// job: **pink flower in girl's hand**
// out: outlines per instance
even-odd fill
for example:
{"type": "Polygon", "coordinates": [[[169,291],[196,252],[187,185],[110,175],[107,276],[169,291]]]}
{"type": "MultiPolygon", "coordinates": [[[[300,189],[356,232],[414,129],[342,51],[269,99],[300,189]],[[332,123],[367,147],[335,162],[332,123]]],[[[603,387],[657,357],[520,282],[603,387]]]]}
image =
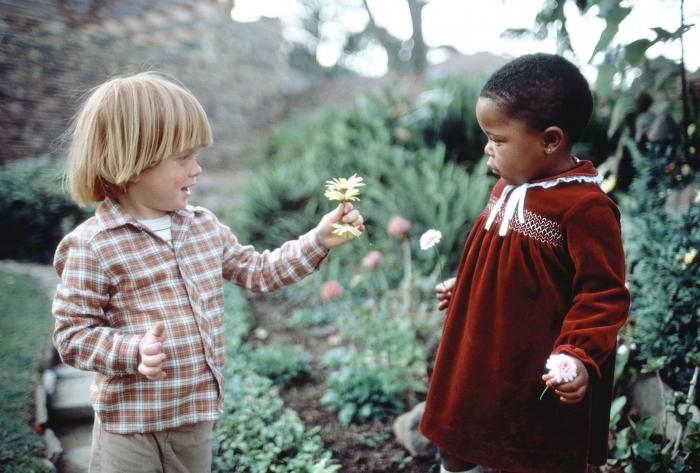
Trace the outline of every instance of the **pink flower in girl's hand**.
{"type": "Polygon", "coordinates": [[[549,374],[556,383],[569,382],[575,379],[577,375],[577,366],[575,361],[572,357],[565,354],[556,354],[549,357],[546,363],[546,367],[549,371],[549,374]]]}
{"type": "MultiPolygon", "coordinates": [[[[577,367],[575,359],[568,355],[564,354],[556,354],[549,357],[546,362],[546,367],[549,371],[548,374],[554,382],[559,383],[573,381],[577,375],[577,367]]],[[[542,400],[548,388],[547,385],[542,392],[539,399],[542,400]]]]}

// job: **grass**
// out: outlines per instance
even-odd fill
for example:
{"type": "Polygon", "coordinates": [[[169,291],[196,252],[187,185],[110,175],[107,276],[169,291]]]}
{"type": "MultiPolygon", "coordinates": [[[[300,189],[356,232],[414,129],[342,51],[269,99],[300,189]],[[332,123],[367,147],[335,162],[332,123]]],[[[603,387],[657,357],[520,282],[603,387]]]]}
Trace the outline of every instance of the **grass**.
{"type": "Polygon", "coordinates": [[[44,445],[41,439],[33,430],[31,426],[35,384],[37,380],[39,359],[53,328],[49,302],[42,287],[32,278],[0,269],[0,407],[0,471],[9,472],[43,472],[49,470],[43,463],[44,445]]]}

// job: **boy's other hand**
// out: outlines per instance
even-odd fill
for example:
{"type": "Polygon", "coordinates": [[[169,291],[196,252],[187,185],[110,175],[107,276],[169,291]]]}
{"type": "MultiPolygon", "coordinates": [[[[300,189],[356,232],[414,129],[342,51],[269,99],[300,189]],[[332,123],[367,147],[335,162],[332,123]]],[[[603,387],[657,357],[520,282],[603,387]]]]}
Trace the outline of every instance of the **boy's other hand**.
{"type": "Polygon", "coordinates": [[[451,299],[453,294],[453,290],[456,282],[456,278],[454,277],[446,280],[436,285],[435,290],[436,296],[438,300],[438,309],[443,310],[447,308],[451,299]]]}
{"type": "Polygon", "coordinates": [[[325,248],[330,249],[341,245],[347,242],[347,238],[341,237],[332,233],[334,224],[348,224],[353,226],[363,232],[365,231],[364,220],[358,210],[353,208],[352,204],[349,203],[339,204],[336,209],[323,216],[316,228],[319,241],[325,248]]]}
{"type": "Polygon", "coordinates": [[[585,397],[589,384],[589,375],[586,366],[579,359],[574,358],[577,368],[577,376],[571,382],[556,384],[550,375],[544,374],[542,378],[550,389],[554,389],[554,391],[559,397],[561,403],[566,404],[575,404],[581,402],[585,397]]]}
{"type": "Polygon", "coordinates": [[[166,354],[162,350],[162,344],[164,337],[164,333],[165,327],[164,322],[158,322],[144,335],[139,344],[139,352],[140,362],[138,366],[138,371],[149,379],[153,380],[166,378],[167,374],[162,370],[162,361],[166,358],[166,354]]]}

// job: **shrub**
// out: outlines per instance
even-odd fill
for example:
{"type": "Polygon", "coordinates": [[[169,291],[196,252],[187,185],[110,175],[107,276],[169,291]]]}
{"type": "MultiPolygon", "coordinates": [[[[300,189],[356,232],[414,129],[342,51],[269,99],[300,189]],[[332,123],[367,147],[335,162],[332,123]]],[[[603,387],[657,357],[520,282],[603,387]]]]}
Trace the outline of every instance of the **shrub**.
{"type": "Polygon", "coordinates": [[[34,388],[37,382],[39,358],[50,336],[53,325],[48,300],[43,296],[44,290],[33,280],[25,276],[16,275],[5,271],[0,271],[0,358],[2,365],[0,372],[0,398],[2,402],[0,413],[0,470],[11,472],[42,472],[51,470],[44,460],[44,445],[41,439],[31,428],[32,403],[34,388]]]}
{"type": "Polygon", "coordinates": [[[227,384],[224,403],[224,413],[216,425],[214,433],[214,455],[212,471],[216,473],[230,472],[331,473],[339,470],[340,466],[333,463],[330,454],[323,449],[318,434],[318,429],[306,430],[295,412],[285,409],[270,380],[252,373],[243,373],[230,368],[227,372],[227,384]]]}
{"type": "MultiPolygon", "coordinates": [[[[232,284],[225,283],[225,330],[227,357],[225,376],[224,412],[214,428],[214,455],[212,469],[214,473],[248,472],[263,473],[269,472],[284,473],[300,472],[317,473],[332,473],[339,470],[340,466],[334,463],[329,452],[323,449],[317,429],[307,430],[295,412],[284,408],[284,404],[271,380],[252,371],[248,355],[251,350],[247,342],[248,335],[253,324],[253,319],[242,291],[232,284]]],[[[279,373],[288,372],[280,369],[279,373]]]]}
{"type": "MultiPolygon", "coordinates": [[[[473,109],[478,91],[473,85],[448,82],[427,92],[418,106],[387,92],[382,96],[366,95],[360,97],[353,108],[347,112],[326,111],[289,122],[278,129],[259,155],[253,158],[252,180],[244,193],[235,226],[242,239],[253,242],[263,248],[273,248],[315,226],[322,214],[331,210],[332,204],[324,198],[323,183],[332,177],[346,177],[354,173],[363,177],[366,183],[358,207],[373,210],[365,213],[367,233],[363,238],[370,245],[385,252],[396,243],[386,235],[385,228],[389,218],[399,214],[413,222],[411,236],[415,239],[428,228],[439,228],[444,236],[440,251],[446,257],[445,266],[449,271],[456,267],[467,231],[484,206],[494,179],[486,174],[485,164],[476,165],[483,156],[483,139],[477,139],[473,109]],[[445,134],[426,131],[437,123],[450,122],[455,115],[466,123],[457,128],[472,130],[460,132],[472,149],[465,158],[464,146],[442,140],[439,136],[458,136],[455,132],[445,134]],[[449,99],[456,90],[458,98],[449,99]],[[468,161],[472,174],[466,171],[468,161]]],[[[428,272],[436,262],[426,254],[416,258],[423,271],[428,272]]],[[[390,280],[396,280],[397,263],[388,261],[384,268],[390,280]]],[[[351,250],[342,247],[335,253],[342,257],[351,250]]]]}
{"type": "Polygon", "coordinates": [[[281,387],[296,379],[303,377],[310,373],[310,366],[308,354],[302,349],[296,346],[284,345],[265,345],[257,348],[250,352],[247,358],[249,368],[256,373],[269,379],[276,385],[281,387]]]}
{"type": "Polygon", "coordinates": [[[673,201],[680,191],[694,180],[696,190],[700,184],[697,174],[689,173],[685,182],[679,182],[668,175],[666,166],[673,155],[673,148],[650,147],[645,157],[630,143],[638,176],[631,184],[632,194],[625,212],[630,218],[626,238],[628,258],[632,268],[629,276],[633,298],[630,321],[631,331],[638,348],[638,361],[643,365],[651,359],[663,358],[666,362],[661,374],[672,387],[683,390],[690,384],[693,368],[686,360],[686,355],[697,352],[700,345],[700,300],[697,282],[700,278],[700,258],[693,255],[700,250],[700,203],[695,195],[691,196],[691,203],[687,209],[676,209],[673,201]]]}
{"type": "Polygon", "coordinates": [[[63,165],[61,161],[44,156],[12,161],[0,166],[0,226],[3,230],[0,236],[0,258],[42,262],[51,262],[57,245],[64,234],[90,215],[91,211],[81,209],[74,204],[64,190],[62,183],[63,165]]]}

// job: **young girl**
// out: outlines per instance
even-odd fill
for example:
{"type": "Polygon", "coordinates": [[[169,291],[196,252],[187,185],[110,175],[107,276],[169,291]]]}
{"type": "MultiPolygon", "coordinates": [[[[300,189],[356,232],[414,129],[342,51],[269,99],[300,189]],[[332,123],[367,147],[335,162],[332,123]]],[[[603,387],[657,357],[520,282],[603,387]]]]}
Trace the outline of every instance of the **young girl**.
{"type": "Polygon", "coordinates": [[[69,153],[68,180],[70,190],[77,203],[101,202],[94,215],[61,240],[54,262],[60,281],[53,307],[55,319],[54,343],[64,362],[80,369],[96,372],[92,396],[95,415],[90,471],[104,473],[172,472],[197,473],[211,471],[212,425],[222,411],[224,352],[222,278],[254,291],[270,291],[303,278],[314,271],[332,248],[348,241],[333,234],[333,223],[345,223],[364,230],[362,216],[346,203],[323,217],[317,227],[274,251],[256,252],[252,246],[241,245],[234,234],[207,209],[186,205],[202,170],[197,161],[198,150],[212,143],[212,132],[202,107],[189,91],[157,74],[147,73],[110,80],[95,90],[78,113],[69,153]]]}
{"type": "Polygon", "coordinates": [[[592,115],[592,98],[586,80],[572,64],[556,55],[538,54],[517,58],[493,74],[484,86],[476,105],[476,116],[488,140],[485,150],[490,170],[500,178],[467,239],[456,278],[438,286],[439,307],[448,309],[447,315],[420,429],[442,452],[442,472],[481,471],[478,465],[519,473],[585,473],[590,449],[597,449],[596,461],[607,440],[607,419],[617,333],[626,318],[630,298],[625,286],[625,267],[617,206],[598,187],[600,177],[591,163],[572,156],[571,149],[592,115]],[[574,357],[578,374],[572,381],[557,383],[543,372],[549,355],[563,353],[574,357]],[[540,401],[545,383],[549,388],[540,401]]]}

